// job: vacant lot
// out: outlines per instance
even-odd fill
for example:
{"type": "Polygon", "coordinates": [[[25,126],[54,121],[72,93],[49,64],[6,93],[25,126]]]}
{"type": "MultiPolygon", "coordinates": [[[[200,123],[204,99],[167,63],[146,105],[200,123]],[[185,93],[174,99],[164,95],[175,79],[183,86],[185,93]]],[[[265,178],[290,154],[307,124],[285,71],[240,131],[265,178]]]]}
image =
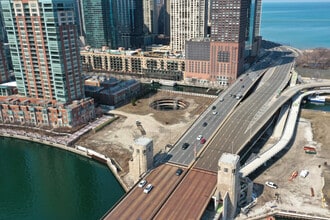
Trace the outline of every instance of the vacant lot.
{"type": "Polygon", "coordinates": [[[94,150],[114,159],[121,167],[120,175],[125,176],[128,171],[128,162],[131,158],[130,146],[134,144],[135,139],[144,135],[145,136],[153,139],[154,147],[154,154],[163,152],[168,144],[173,145],[197,118],[215,99],[201,96],[185,95],[165,91],[161,91],[156,94],[137,101],[136,105],[128,104],[110,112],[119,118],[118,119],[95,134],[90,133],[82,137],[77,144],[94,150]],[[170,98],[184,100],[188,104],[186,109],[179,110],[163,111],[153,109],[149,106],[153,101],[164,98],[170,98]],[[140,121],[142,126],[142,130],[136,126],[136,121],[140,121]]]}
{"type": "Polygon", "coordinates": [[[328,135],[330,130],[330,113],[306,110],[302,110],[301,117],[298,122],[298,127],[295,139],[292,145],[285,155],[279,158],[259,176],[254,181],[256,189],[262,193],[258,198],[257,206],[252,210],[251,216],[255,212],[260,212],[265,211],[271,207],[275,207],[287,210],[293,210],[299,212],[316,213],[322,215],[330,215],[329,210],[322,207],[326,204],[322,202],[323,195],[327,200],[330,205],[329,195],[330,195],[330,165],[330,136],[328,135]],[[289,178],[294,171],[302,172],[301,170],[306,169],[310,172],[306,178],[298,177],[290,181],[289,178]],[[306,154],[302,148],[306,145],[311,145],[316,146],[317,151],[317,155],[306,154]],[[265,181],[273,181],[280,187],[277,189],[273,189],[264,185],[265,181]]]}

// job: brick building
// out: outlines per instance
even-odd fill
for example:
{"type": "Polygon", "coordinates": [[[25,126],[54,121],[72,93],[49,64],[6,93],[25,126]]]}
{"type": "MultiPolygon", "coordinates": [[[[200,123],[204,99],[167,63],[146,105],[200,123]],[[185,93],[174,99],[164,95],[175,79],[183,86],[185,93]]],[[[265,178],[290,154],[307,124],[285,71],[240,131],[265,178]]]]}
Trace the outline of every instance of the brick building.
{"type": "Polygon", "coordinates": [[[183,73],[185,69],[185,61],[182,57],[178,57],[167,52],[154,51],[144,52],[139,50],[131,51],[121,50],[123,49],[115,50],[106,50],[86,48],[85,50],[81,50],[81,59],[84,71],[106,72],[141,77],[155,78],[158,79],[177,80],[175,81],[183,80],[183,73]]]}
{"type": "Polygon", "coordinates": [[[87,98],[67,104],[60,103],[55,100],[43,100],[34,98],[22,97],[15,95],[13,96],[0,96],[0,123],[21,125],[25,126],[46,127],[74,127],[86,123],[92,119],[95,118],[94,103],[93,99],[87,98]]]}

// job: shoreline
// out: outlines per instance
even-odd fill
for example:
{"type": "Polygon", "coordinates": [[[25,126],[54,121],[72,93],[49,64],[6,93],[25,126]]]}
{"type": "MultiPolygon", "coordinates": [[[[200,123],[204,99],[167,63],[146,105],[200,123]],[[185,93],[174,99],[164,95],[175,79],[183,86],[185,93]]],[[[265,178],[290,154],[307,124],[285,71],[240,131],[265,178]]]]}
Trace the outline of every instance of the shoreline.
{"type": "MultiPolygon", "coordinates": [[[[83,148],[77,145],[69,146],[65,143],[63,137],[58,141],[51,137],[43,136],[39,134],[35,135],[31,135],[31,134],[23,131],[19,131],[23,133],[21,135],[17,130],[9,129],[4,129],[0,127],[0,136],[9,138],[13,138],[42,144],[52,147],[70,152],[80,156],[82,156],[90,159],[107,166],[112,174],[113,174],[124,190],[127,192],[129,191],[129,187],[125,183],[123,179],[120,176],[117,171],[116,165],[112,161],[111,159],[104,155],[93,150],[87,148],[83,148]]],[[[77,140],[80,136],[74,138],[77,140]]],[[[82,135],[85,133],[81,134],[82,135]]]]}

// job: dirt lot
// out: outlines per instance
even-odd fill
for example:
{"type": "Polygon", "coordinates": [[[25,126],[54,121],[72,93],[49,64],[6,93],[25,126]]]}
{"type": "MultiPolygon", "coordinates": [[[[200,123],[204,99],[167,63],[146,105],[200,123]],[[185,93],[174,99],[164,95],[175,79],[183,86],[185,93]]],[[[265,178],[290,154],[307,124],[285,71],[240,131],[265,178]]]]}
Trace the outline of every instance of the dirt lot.
{"type": "Polygon", "coordinates": [[[94,150],[115,159],[122,169],[119,173],[121,176],[125,176],[128,171],[128,162],[131,157],[131,152],[129,147],[133,145],[135,139],[144,135],[136,125],[136,120],[140,121],[145,132],[145,136],[153,139],[154,147],[154,154],[164,151],[167,144],[174,144],[179,138],[197,118],[214,100],[214,98],[199,96],[193,96],[161,91],[156,94],[137,101],[136,106],[129,104],[110,112],[120,117],[116,121],[94,134],[90,133],[82,137],[77,144],[94,150]],[[186,109],[169,111],[162,111],[154,110],[148,106],[154,101],[163,98],[171,98],[185,100],[188,105],[186,109]]]}
{"type": "Polygon", "coordinates": [[[272,207],[287,210],[293,210],[299,212],[315,213],[326,216],[330,215],[329,209],[325,208],[327,203],[321,200],[323,196],[329,205],[330,203],[329,197],[330,193],[330,138],[329,134],[330,126],[330,113],[320,112],[308,110],[302,110],[299,121],[295,140],[286,154],[275,162],[258,177],[254,181],[255,185],[255,189],[262,193],[258,198],[258,202],[249,215],[265,212],[272,207]],[[306,169],[310,172],[306,178],[298,177],[289,182],[290,175],[297,170],[299,174],[302,169],[306,169]],[[305,154],[303,148],[306,144],[316,146],[317,151],[317,155],[305,154]],[[264,185],[265,181],[273,181],[280,187],[277,189],[273,189],[264,185]]]}

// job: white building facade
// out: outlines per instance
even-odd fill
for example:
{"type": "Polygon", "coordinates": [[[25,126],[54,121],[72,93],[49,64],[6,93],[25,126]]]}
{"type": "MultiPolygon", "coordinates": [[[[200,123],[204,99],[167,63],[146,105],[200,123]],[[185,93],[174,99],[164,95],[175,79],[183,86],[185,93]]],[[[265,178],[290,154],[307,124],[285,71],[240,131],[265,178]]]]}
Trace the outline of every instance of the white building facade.
{"type": "Polygon", "coordinates": [[[195,38],[201,38],[206,37],[207,33],[207,28],[208,6],[208,0],[170,0],[170,34],[171,50],[174,52],[183,52],[185,47],[185,41],[195,38]]]}

